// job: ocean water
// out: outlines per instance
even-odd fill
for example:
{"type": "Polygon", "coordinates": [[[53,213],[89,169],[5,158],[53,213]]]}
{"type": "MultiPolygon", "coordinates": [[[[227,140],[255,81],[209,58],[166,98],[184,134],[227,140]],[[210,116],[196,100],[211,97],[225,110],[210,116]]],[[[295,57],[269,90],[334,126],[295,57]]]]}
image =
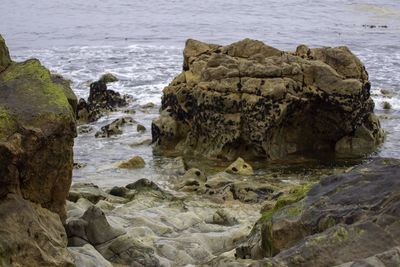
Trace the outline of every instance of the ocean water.
{"type": "MultiPolygon", "coordinates": [[[[151,147],[137,144],[151,137],[150,130],[151,120],[157,116],[162,90],[182,68],[182,50],[186,39],[193,38],[212,43],[227,44],[247,37],[257,39],[283,50],[294,50],[298,44],[306,44],[312,47],[346,45],[365,63],[372,83],[372,91],[376,106],[376,112],[381,118],[381,123],[387,134],[386,141],[373,156],[387,156],[400,158],[400,1],[336,0],[321,1],[303,0],[249,0],[245,1],[209,0],[198,1],[182,0],[161,0],[149,1],[127,0],[51,0],[1,0],[0,32],[6,40],[14,60],[23,60],[33,57],[40,59],[42,63],[54,72],[61,74],[72,81],[72,86],[78,97],[88,97],[88,84],[106,72],[112,72],[119,78],[118,82],[111,84],[110,88],[135,97],[130,107],[137,111],[132,117],[148,129],[144,134],[136,132],[135,126],[126,128],[123,135],[106,139],[94,139],[94,132],[78,136],[75,146],[75,161],[88,165],[74,172],[74,180],[91,181],[106,186],[125,184],[130,180],[144,177],[156,180],[164,171],[162,165],[171,159],[153,156],[151,147]],[[117,163],[134,155],[140,155],[147,161],[147,167],[134,173],[114,168],[117,163]],[[153,109],[142,109],[141,105],[150,102],[157,104],[153,109]],[[392,110],[383,110],[382,102],[387,100],[392,106],[392,110]],[[380,93],[381,88],[394,92],[391,96],[385,96],[380,93]],[[371,27],[362,25],[376,25],[371,27]]],[[[108,115],[92,125],[96,129],[122,115],[118,112],[108,115]]]]}

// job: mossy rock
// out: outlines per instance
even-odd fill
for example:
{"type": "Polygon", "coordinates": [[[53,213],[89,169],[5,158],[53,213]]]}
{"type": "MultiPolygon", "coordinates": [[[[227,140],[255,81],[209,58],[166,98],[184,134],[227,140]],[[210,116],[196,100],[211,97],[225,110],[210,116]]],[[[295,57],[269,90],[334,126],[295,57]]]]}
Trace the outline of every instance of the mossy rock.
{"type": "Polygon", "coordinates": [[[26,199],[39,204],[48,209],[59,214],[62,219],[66,219],[65,202],[71,182],[73,165],[73,140],[76,135],[76,126],[74,104],[76,98],[68,84],[61,76],[54,77],[37,59],[32,59],[19,63],[9,61],[8,50],[0,37],[0,52],[3,67],[5,60],[10,63],[7,68],[0,72],[0,198],[10,193],[19,193],[26,199]]]}
{"type": "Polygon", "coordinates": [[[12,62],[10,57],[8,49],[2,36],[0,34],[0,72],[4,71],[11,63],[12,62]]]}

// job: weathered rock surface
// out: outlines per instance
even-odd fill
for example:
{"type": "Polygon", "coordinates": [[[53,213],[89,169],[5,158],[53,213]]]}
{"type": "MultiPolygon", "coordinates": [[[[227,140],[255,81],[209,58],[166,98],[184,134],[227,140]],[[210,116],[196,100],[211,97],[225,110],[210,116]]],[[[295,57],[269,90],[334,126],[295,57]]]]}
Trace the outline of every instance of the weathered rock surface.
{"type": "MultiPolygon", "coordinates": [[[[99,227],[97,223],[92,223],[90,227],[98,228],[105,233],[113,233],[115,229],[123,228],[127,232],[104,243],[95,245],[94,248],[107,260],[118,266],[118,264],[132,266],[177,266],[194,265],[211,260],[214,256],[222,251],[234,249],[248,233],[251,228],[250,217],[252,222],[259,216],[256,203],[242,208],[241,203],[228,203],[218,205],[210,201],[206,197],[194,195],[183,197],[179,197],[163,189],[154,182],[146,179],[142,179],[122,187],[111,189],[128,201],[124,203],[114,203],[109,201],[110,196],[97,202],[96,207],[100,208],[104,214],[100,213],[93,222],[100,220],[103,226],[99,227]]],[[[83,214],[87,213],[89,209],[98,210],[87,200],[80,198],[76,203],[68,202],[68,218],[67,225],[70,241],[79,246],[86,244],[83,240],[88,240],[87,234],[89,225],[83,214]]]]}
{"type": "Polygon", "coordinates": [[[69,82],[56,75],[52,75],[38,60],[33,59],[20,63],[13,62],[10,58],[8,50],[2,37],[0,35],[0,226],[0,266],[75,266],[73,261],[68,252],[66,234],[61,221],[66,219],[65,202],[71,182],[73,165],[73,140],[76,134],[75,116],[76,98],[70,87],[69,82]]]}
{"type": "Polygon", "coordinates": [[[79,122],[83,123],[92,122],[98,120],[105,112],[110,111],[114,111],[116,108],[126,106],[128,103],[128,95],[121,96],[120,93],[107,89],[106,81],[100,80],[91,84],[90,85],[90,91],[89,96],[87,102],[83,99],[79,99],[76,116],[79,122]]]}
{"type": "Polygon", "coordinates": [[[10,194],[0,200],[0,266],[30,266],[35,267],[50,266],[75,266],[73,260],[67,250],[67,237],[63,226],[58,215],[44,208],[39,205],[23,199],[22,197],[15,194],[10,194]]]}
{"type": "Polygon", "coordinates": [[[88,244],[85,245],[81,247],[69,247],[68,249],[70,253],[74,259],[76,266],[89,267],[113,267],[113,265],[108,261],[92,246],[88,244]]]}
{"type": "Polygon", "coordinates": [[[257,41],[246,39],[227,46],[212,45],[193,40],[188,40],[184,51],[183,71],[163,90],[162,105],[160,115],[152,124],[153,141],[157,141],[159,148],[187,153],[195,153],[207,156],[221,156],[232,159],[244,154],[273,158],[282,158],[288,155],[320,151],[351,153],[358,154],[368,152],[382,141],[383,135],[379,122],[373,113],[374,104],[370,96],[370,83],[364,66],[356,56],[345,47],[310,49],[302,44],[295,52],[283,52],[257,41]]]}
{"type": "MultiPolygon", "coordinates": [[[[5,197],[9,193],[15,193],[60,215],[65,220],[65,202],[71,182],[73,165],[73,140],[76,135],[76,127],[73,107],[70,103],[74,97],[73,93],[68,86],[53,82],[53,78],[49,71],[35,58],[21,63],[10,62],[7,68],[0,73],[0,199],[5,197]],[[67,98],[65,91],[69,92],[67,98]]],[[[1,47],[0,58],[8,58],[3,53],[7,48],[1,47]]]]}
{"type": "Polygon", "coordinates": [[[395,266],[400,262],[398,258],[398,248],[400,241],[400,161],[392,159],[377,159],[369,163],[355,168],[349,172],[341,175],[335,175],[322,179],[320,183],[311,188],[305,197],[299,201],[278,201],[274,210],[265,213],[249,236],[248,247],[240,247],[237,251],[238,256],[245,258],[250,257],[254,259],[273,256],[275,260],[287,266],[333,266],[360,259],[354,266],[395,266]],[[395,258],[383,260],[381,265],[367,265],[390,254],[395,258]]]}
{"type": "Polygon", "coordinates": [[[102,129],[96,133],[95,137],[100,138],[111,137],[109,136],[119,135],[123,133],[122,128],[125,125],[129,125],[134,123],[135,122],[133,118],[131,117],[123,117],[115,120],[109,124],[106,125],[100,128],[102,129]]]}

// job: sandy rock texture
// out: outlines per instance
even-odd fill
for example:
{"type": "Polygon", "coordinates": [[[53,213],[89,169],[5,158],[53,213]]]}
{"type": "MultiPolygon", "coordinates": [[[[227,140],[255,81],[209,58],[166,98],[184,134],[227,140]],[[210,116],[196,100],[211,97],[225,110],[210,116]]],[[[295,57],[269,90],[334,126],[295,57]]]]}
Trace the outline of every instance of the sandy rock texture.
{"type": "Polygon", "coordinates": [[[153,141],[162,149],[206,156],[216,156],[234,159],[240,156],[260,156],[272,159],[283,158],[289,155],[315,153],[319,151],[349,154],[361,154],[373,149],[382,142],[383,136],[379,121],[373,113],[374,104],[370,96],[370,83],[364,65],[347,47],[328,47],[311,49],[304,45],[300,45],[295,52],[284,52],[269,46],[259,41],[247,39],[225,46],[209,44],[189,39],[183,52],[184,56],[183,71],[163,91],[162,106],[159,118],[154,120],[152,126],[153,141]]]}

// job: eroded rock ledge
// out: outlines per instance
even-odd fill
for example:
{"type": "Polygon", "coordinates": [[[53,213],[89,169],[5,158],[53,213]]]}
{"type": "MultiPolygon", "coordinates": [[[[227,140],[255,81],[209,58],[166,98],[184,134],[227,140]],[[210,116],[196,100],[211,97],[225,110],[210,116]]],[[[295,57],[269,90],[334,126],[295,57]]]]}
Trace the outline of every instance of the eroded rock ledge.
{"type": "Polygon", "coordinates": [[[284,52],[254,40],[247,39],[225,46],[209,44],[189,39],[184,50],[183,71],[163,91],[162,106],[159,118],[153,121],[152,130],[153,141],[163,149],[202,154],[208,156],[224,156],[230,158],[245,154],[265,157],[273,159],[284,157],[288,155],[319,151],[361,154],[371,150],[382,141],[383,135],[379,121],[373,113],[374,104],[370,96],[370,84],[364,65],[347,47],[325,48],[311,49],[303,45],[298,46],[295,52],[284,52]]]}

